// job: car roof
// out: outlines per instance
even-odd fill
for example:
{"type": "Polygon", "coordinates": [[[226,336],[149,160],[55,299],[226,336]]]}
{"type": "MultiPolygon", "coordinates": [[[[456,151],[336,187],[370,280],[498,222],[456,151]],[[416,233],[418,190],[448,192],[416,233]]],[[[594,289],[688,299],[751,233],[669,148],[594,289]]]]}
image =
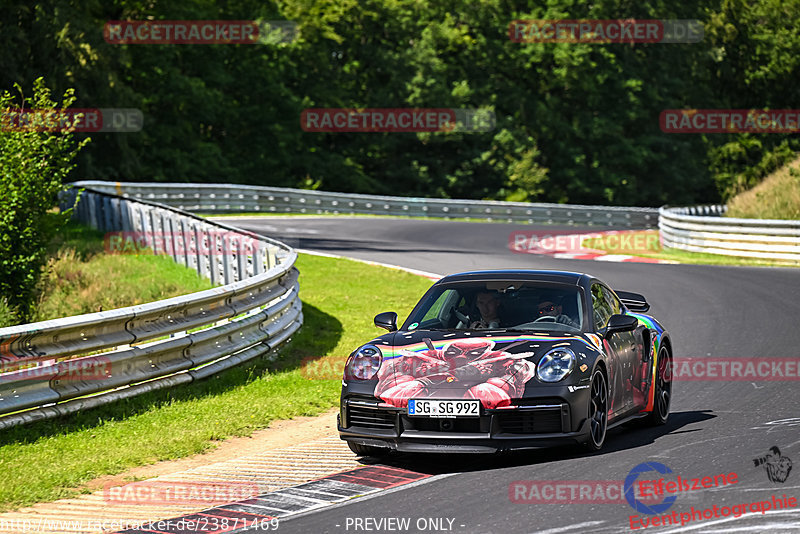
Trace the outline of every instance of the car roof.
{"type": "Polygon", "coordinates": [[[491,270],[473,271],[451,274],[439,280],[436,284],[465,281],[517,280],[552,282],[576,285],[581,285],[581,280],[588,276],[583,273],[579,273],[566,271],[548,270],[512,269],[506,269],[502,270],[491,270]]]}

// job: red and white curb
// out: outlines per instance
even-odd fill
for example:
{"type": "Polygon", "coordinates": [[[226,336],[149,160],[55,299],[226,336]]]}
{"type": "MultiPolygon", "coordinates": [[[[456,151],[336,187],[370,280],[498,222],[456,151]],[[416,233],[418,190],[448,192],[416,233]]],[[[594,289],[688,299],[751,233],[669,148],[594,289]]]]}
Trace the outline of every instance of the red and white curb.
{"type": "Polygon", "coordinates": [[[115,534],[177,534],[196,532],[203,532],[207,534],[228,534],[277,530],[280,521],[295,515],[339,504],[352,499],[428,479],[434,475],[381,465],[355,468],[291,487],[270,492],[245,500],[219,506],[199,512],[166,520],[154,521],[139,528],[120,531],[115,534]]]}
{"type": "Polygon", "coordinates": [[[620,262],[651,263],[659,263],[663,264],[676,262],[665,260],[627,255],[610,254],[600,251],[592,253],[558,252],[548,254],[554,258],[565,259],[592,260],[595,261],[620,262]]]}

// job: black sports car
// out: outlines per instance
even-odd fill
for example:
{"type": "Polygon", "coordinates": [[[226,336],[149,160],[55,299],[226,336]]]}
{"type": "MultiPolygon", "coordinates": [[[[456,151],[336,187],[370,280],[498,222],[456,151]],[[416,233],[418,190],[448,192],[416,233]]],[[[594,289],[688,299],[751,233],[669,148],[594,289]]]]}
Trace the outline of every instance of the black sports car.
{"type": "Polygon", "coordinates": [[[338,427],[340,435],[357,455],[377,455],[394,450],[406,452],[493,452],[510,449],[550,446],[566,442],[581,443],[596,451],[603,446],[608,428],[639,417],[657,425],[666,423],[670,410],[672,345],[668,333],[654,318],[643,314],[650,306],[640,294],[614,290],[590,275],[556,271],[502,270],[459,273],[441,279],[426,292],[399,330],[396,312],[384,312],[375,317],[375,325],[390,331],[355,350],[348,358],[344,371],[338,427]]]}

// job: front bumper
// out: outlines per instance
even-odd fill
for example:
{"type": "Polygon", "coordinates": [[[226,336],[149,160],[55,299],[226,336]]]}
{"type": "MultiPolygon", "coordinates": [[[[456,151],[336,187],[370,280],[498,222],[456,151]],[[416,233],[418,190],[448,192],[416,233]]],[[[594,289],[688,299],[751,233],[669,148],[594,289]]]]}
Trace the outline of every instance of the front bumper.
{"type": "Polygon", "coordinates": [[[583,442],[589,436],[589,421],[587,417],[580,417],[584,410],[575,411],[574,406],[562,399],[544,399],[529,404],[497,409],[483,409],[479,417],[463,418],[408,417],[406,409],[389,406],[376,399],[351,397],[342,399],[341,408],[337,426],[342,439],[353,443],[396,450],[402,452],[491,453],[506,450],[549,447],[561,444],[583,442]]]}

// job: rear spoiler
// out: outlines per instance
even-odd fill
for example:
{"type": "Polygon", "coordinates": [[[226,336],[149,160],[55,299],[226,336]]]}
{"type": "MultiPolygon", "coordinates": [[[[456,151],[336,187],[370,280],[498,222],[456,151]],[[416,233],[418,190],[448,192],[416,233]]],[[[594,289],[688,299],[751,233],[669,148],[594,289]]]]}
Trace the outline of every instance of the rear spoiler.
{"type": "Polygon", "coordinates": [[[650,306],[643,295],[636,293],[625,291],[615,291],[615,292],[625,306],[630,310],[636,312],[647,312],[650,308],[650,306]]]}

